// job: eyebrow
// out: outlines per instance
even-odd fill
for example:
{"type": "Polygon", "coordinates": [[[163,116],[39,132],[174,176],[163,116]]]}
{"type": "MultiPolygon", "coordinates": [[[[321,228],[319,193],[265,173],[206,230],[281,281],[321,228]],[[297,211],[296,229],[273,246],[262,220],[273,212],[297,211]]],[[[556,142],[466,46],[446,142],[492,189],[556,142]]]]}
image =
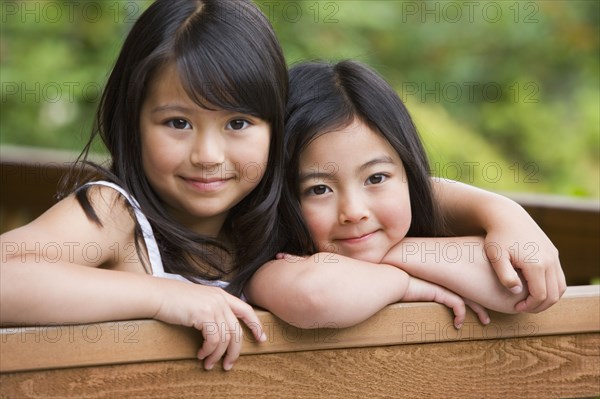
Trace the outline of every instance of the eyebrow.
{"type": "MultiPolygon", "coordinates": [[[[299,179],[299,183],[303,183],[308,180],[313,179],[330,179],[334,176],[337,171],[337,168],[332,172],[325,172],[326,168],[322,168],[322,169],[318,167],[318,171],[312,171],[300,173],[299,179]]],[[[396,164],[392,158],[386,155],[384,155],[373,159],[365,163],[358,167],[357,174],[375,165],[382,164],[396,164]]]]}
{"type": "Polygon", "coordinates": [[[360,166],[357,171],[357,172],[361,172],[375,165],[382,164],[396,164],[391,157],[385,155],[373,159],[360,166]]]}
{"type": "Polygon", "coordinates": [[[313,179],[322,179],[324,180],[332,177],[335,173],[330,173],[326,172],[316,171],[315,172],[309,171],[310,172],[301,173],[299,179],[299,183],[301,184],[305,182],[306,181],[313,179]]]}
{"type": "Polygon", "coordinates": [[[151,113],[158,113],[166,111],[174,111],[182,113],[191,113],[190,109],[184,106],[176,104],[164,104],[166,105],[161,105],[156,107],[151,110],[151,113]]]}

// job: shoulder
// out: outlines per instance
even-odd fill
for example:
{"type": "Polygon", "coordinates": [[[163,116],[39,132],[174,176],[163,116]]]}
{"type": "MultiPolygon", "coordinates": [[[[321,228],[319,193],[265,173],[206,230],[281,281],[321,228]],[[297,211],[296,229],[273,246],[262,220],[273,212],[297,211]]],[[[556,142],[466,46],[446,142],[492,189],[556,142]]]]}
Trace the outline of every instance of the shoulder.
{"type": "MultiPolygon", "coordinates": [[[[131,215],[131,205],[124,195],[125,190],[119,191],[114,187],[101,184],[90,184],[86,186],[87,192],[86,194],[91,206],[92,206],[102,224],[126,224],[133,228],[134,221],[131,215]]],[[[81,206],[77,200],[75,200],[76,204],[81,206]]]]}
{"type": "Polygon", "coordinates": [[[68,196],[57,203],[30,223],[2,235],[2,241],[13,243],[15,248],[19,249],[15,254],[22,257],[20,249],[25,249],[29,252],[35,253],[36,259],[47,258],[52,262],[63,261],[89,266],[101,266],[109,267],[121,261],[122,254],[117,252],[120,248],[133,247],[135,222],[130,213],[128,203],[120,193],[108,187],[92,185],[88,189],[88,199],[102,225],[96,223],[88,217],[74,194],[68,196]]]}

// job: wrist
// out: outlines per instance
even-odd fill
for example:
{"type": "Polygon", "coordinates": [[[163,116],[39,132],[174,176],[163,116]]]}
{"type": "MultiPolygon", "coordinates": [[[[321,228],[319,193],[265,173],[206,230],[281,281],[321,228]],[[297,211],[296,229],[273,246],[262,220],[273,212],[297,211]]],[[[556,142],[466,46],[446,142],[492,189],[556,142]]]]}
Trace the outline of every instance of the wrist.
{"type": "Polygon", "coordinates": [[[394,284],[394,289],[396,293],[394,300],[394,302],[399,302],[403,300],[407,293],[410,285],[410,281],[412,278],[407,272],[403,270],[393,266],[394,267],[393,272],[394,280],[393,278],[394,284]]]}

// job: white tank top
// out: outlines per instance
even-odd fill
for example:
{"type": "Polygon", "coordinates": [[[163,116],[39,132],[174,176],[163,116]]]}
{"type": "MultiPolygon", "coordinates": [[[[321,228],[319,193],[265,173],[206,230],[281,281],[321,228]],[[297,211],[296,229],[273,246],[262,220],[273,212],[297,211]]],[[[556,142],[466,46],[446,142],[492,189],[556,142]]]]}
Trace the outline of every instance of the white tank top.
{"type": "Polygon", "coordinates": [[[141,210],[137,201],[125,190],[121,187],[111,182],[105,181],[94,181],[84,185],[99,185],[112,188],[117,191],[125,197],[133,209],[136,218],[141,228],[143,239],[148,252],[149,261],[153,276],[178,280],[188,282],[192,282],[204,285],[213,286],[223,288],[227,287],[230,283],[219,280],[207,280],[199,278],[194,278],[190,280],[180,275],[165,272],[161,258],[160,252],[150,224],[148,220],[141,210]]]}

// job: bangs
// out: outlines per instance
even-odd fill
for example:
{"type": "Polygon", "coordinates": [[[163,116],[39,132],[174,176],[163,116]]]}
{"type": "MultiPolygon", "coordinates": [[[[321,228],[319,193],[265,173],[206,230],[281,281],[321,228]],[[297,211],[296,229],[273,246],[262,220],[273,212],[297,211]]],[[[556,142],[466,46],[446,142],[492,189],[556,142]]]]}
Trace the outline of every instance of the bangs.
{"type": "Polygon", "coordinates": [[[292,117],[288,119],[286,129],[298,136],[299,152],[300,152],[318,138],[323,135],[331,132],[341,130],[349,126],[356,119],[362,119],[352,103],[348,101],[339,88],[326,92],[320,91],[321,81],[316,80],[310,83],[315,86],[307,89],[307,96],[302,99],[302,105],[292,111],[292,117]]]}
{"type": "Polygon", "coordinates": [[[276,71],[281,68],[274,63],[270,50],[259,44],[266,41],[258,39],[256,35],[261,35],[260,31],[248,31],[235,22],[236,18],[259,18],[259,16],[245,13],[220,14],[214,17],[205,9],[194,15],[185,28],[178,31],[173,55],[183,86],[190,98],[200,106],[207,109],[224,109],[252,115],[273,123],[281,103],[281,88],[277,87],[278,77],[276,71]],[[215,29],[213,25],[221,25],[228,24],[228,29],[215,29]]]}

